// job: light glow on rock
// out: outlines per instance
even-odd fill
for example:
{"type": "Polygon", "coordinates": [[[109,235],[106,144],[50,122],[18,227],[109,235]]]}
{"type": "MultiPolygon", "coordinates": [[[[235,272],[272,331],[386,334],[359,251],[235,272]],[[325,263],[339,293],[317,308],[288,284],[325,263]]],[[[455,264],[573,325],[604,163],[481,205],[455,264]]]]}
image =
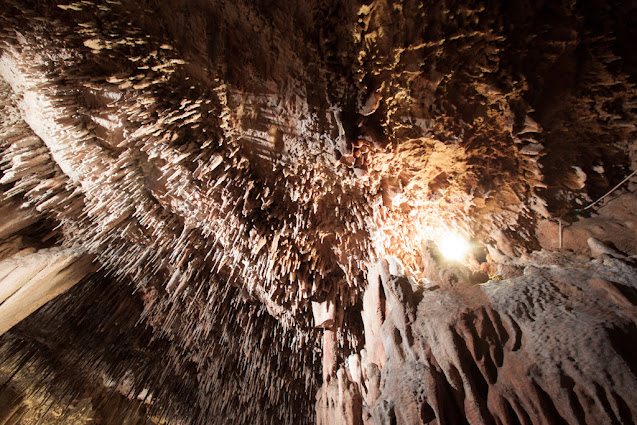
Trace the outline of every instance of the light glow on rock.
{"type": "Polygon", "coordinates": [[[446,232],[437,240],[437,245],[442,255],[447,259],[453,261],[462,261],[468,254],[471,247],[468,241],[463,237],[456,233],[446,232]]]}

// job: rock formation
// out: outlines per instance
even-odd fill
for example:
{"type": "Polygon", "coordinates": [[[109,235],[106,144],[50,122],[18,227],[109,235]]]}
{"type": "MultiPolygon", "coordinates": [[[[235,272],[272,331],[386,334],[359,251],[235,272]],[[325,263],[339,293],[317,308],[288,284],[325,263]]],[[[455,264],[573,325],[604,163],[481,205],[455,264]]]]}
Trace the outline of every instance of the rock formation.
{"type": "Polygon", "coordinates": [[[306,424],[449,424],[634,423],[636,419],[637,277],[636,142],[635,5],[598,0],[528,3],[305,0],[295,2],[196,0],[2,0],[0,12],[0,423],[209,424],[221,423],[306,424]],[[451,232],[470,241],[470,252],[455,261],[444,259],[442,237],[451,232]]]}
{"type": "Polygon", "coordinates": [[[458,267],[448,267],[432,278],[428,286],[415,286],[403,275],[394,276],[385,261],[374,269],[369,288],[382,295],[381,304],[362,314],[369,326],[375,326],[379,312],[385,311],[379,334],[367,339],[365,349],[349,357],[334,379],[337,384],[324,384],[317,403],[318,423],[397,424],[431,423],[478,424],[633,423],[636,413],[633,351],[635,332],[635,269],[621,260],[608,255],[593,260],[583,257],[573,261],[559,254],[540,253],[520,259],[525,268],[521,276],[505,281],[491,282],[476,286],[462,278],[467,274],[458,267]],[[384,355],[374,355],[380,345],[384,348],[384,355]]]}

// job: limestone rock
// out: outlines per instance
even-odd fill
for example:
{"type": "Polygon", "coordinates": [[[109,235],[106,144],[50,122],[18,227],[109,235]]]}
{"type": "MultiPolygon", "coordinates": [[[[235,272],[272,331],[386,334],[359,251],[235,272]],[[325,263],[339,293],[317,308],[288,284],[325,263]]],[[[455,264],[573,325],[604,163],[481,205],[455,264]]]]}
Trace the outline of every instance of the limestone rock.
{"type": "MultiPolygon", "coordinates": [[[[522,277],[445,290],[413,288],[419,296],[403,296],[409,290],[402,277],[392,276],[382,282],[388,305],[392,305],[380,329],[387,358],[381,371],[381,393],[363,400],[363,417],[366,424],[511,423],[631,423],[637,412],[634,342],[637,329],[637,269],[621,260],[609,257],[603,264],[586,262],[563,265],[559,257],[546,253],[536,255],[522,277]]],[[[369,375],[363,387],[374,388],[369,375]]]]}

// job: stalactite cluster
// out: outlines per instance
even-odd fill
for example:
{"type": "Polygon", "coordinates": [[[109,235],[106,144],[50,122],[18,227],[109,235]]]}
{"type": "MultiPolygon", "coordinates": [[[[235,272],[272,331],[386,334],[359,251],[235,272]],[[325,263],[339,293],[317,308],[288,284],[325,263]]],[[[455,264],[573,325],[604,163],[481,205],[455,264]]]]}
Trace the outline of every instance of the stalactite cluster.
{"type": "MultiPolygon", "coordinates": [[[[152,394],[176,387],[191,400],[170,413],[176,417],[194,417],[199,424],[225,420],[229,406],[241,406],[236,421],[307,421],[315,384],[314,367],[320,360],[310,308],[311,301],[338,300],[340,310],[354,305],[363,280],[361,272],[372,250],[363,216],[367,208],[357,187],[335,174],[324,129],[317,128],[301,88],[264,84],[259,94],[246,93],[220,81],[204,88],[188,78],[176,50],[113,18],[128,13],[114,5],[104,4],[95,11],[91,4],[75,3],[51,6],[63,12],[59,20],[32,19],[38,12],[20,4],[7,5],[4,15],[3,86],[5,114],[16,123],[5,128],[5,198],[19,198],[36,213],[59,224],[53,234],[65,245],[77,246],[98,257],[99,267],[112,279],[123,282],[145,302],[133,324],[150,328],[158,338],[165,338],[164,361],[153,359],[151,369],[164,364],[167,370],[150,383],[152,394]],[[197,373],[186,373],[183,386],[170,383],[192,367],[197,373]],[[338,212],[342,198],[361,200],[338,212]],[[229,382],[219,377],[236,372],[238,382],[229,382]],[[299,150],[299,138],[310,148],[299,150]],[[287,116],[290,110],[298,110],[294,117],[287,116]]],[[[339,332],[340,346],[357,346],[360,334],[355,326],[339,332]]],[[[146,383],[148,372],[132,378],[146,383]]],[[[139,394],[145,387],[136,385],[139,394]]]]}
{"type": "MultiPolygon", "coordinates": [[[[253,423],[274,424],[345,423],[535,423],[544,419],[630,421],[633,374],[614,390],[599,376],[577,389],[578,374],[569,369],[558,384],[546,378],[499,385],[495,376],[509,376],[516,367],[529,376],[532,346],[514,339],[544,335],[528,319],[529,314],[551,314],[563,307],[611,318],[615,330],[597,342],[611,344],[635,327],[633,288],[634,181],[629,179],[602,208],[589,209],[601,218],[584,219],[584,208],[629,175],[637,160],[632,16],[636,9],[599,0],[515,5],[498,1],[476,6],[467,2],[303,0],[299,1],[145,0],[4,0],[0,10],[0,294],[20,306],[29,303],[31,316],[3,320],[11,304],[0,300],[0,323],[10,329],[0,337],[0,422],[176,424],[253,423]],[[451,230],[471,240],[472,251],[462,266],[453,267],[440,258],[436,239],[451,230]],[[561,271],[545,274],[539,265],[543,257],[568,270],[563,257],[529,251],[571,248],[572,273],[598,276],[581,288],[561,271]],[[499,288],[515,299],[515,284],[528,296],[515,308],[497,295],[499,288]],[[577,255],[602,256],[598,268],[587,268],[577,255]],[[545,401],[569,393],[570,411],[545,401]],[[600,291],[610,297],[604,305],[585,300],[600,291]],[[606,397],[590,395],[595,385],[605,387],[606,397]],[[552,280],[562,280],[558,295],[550,289],[552,280]],[[500,323],[499,314],[516,318],[509,324],[500,323]],[[20,288],[39,288],[25,298],[20,288]]],[[[605,356],[628,361],[624,347],[580,355],[587,365],[605,356]]],[[[546,320],[547,331],[566,331],[558,321],[546,320]]],[[[610,361],[608,377],[628,372],[610,361]]],[[[582,332],[593,339],[599,320],[582,332]]]]}

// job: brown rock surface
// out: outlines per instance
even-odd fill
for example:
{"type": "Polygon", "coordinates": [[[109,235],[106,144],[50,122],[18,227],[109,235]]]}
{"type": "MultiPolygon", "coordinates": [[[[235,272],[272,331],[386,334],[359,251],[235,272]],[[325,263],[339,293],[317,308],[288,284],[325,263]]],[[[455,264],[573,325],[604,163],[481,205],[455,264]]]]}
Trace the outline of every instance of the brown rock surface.
{"type": "Polygon", "coordinates": [[[379,0],[4,0],[0,2],[0,258],[22,275],[37,252],[83,252],[78,273],[65,269],[55,276],[74,276],[75,285],[0,336],[0,389],[13,388],[27,396],[0,417],[28,425],[52,423],[263,424],[438,422],[455,423],[632,422],[634,374],[629,354],[634,336],[635,177],[599,204],[588,207],[629,175],[637,166],[636,3],[605,0],[514,2],[379,0]],[[466,236],[471,251],[457,262],[444,261],[434,243],[450,231],[466,236]],[[564,223],[562,251],[546,254],[556,248],[557,218],[564,223]]]}
{"type": "Polygon", "coordinates": [[[542,252],[525,259],[526,267],[521,277],[474,286],[467,282],[451,287],[440,281],[441,286],[428,289],[410,283],[406,277],[383,273],[382,286],[387,298],[387,317],[379,329],[387,357],[380,373],[380,383],[375,377],[377,366],[363,370],[367,377],[362,387],[369,389],[380,384],[380,394],[363,399],[363,418],[365,424],[515,424],[599,424],[604,423],[631,424],[637,416],[637,380],[635,376],[637,339],[637,269],[623,260],[608,257],[603,260],[583,258],[575,262],[562,255],[542,252]]]}

